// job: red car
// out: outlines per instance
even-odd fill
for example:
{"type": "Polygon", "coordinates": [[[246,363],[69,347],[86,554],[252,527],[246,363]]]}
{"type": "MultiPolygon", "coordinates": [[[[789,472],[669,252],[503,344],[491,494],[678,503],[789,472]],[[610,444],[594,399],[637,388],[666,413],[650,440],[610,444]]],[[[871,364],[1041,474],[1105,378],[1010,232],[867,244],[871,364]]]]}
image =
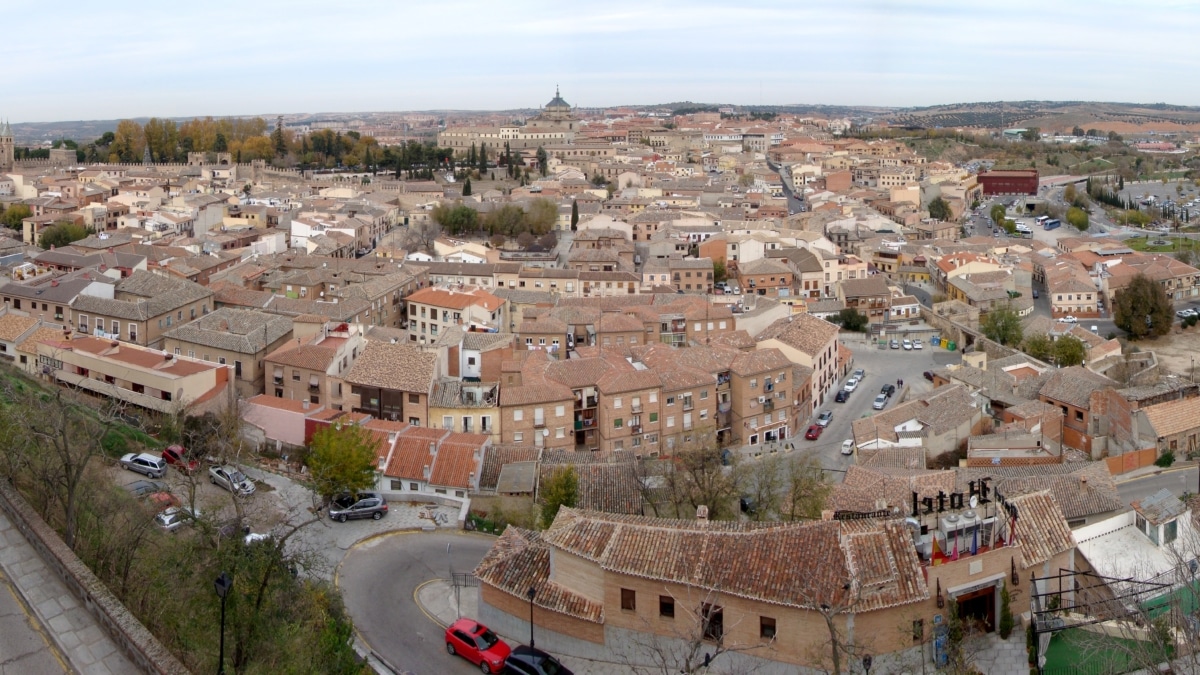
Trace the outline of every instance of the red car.
{"type": "Polygon", "coordinates": [[[447,652],[452,655],[458,654],[473,664],[479,666],[483,673],[503,673],[505,661],[511,652],[511,648],[503,641],[485,626],[471,619],[462,618],[447,628],[445,634],[447,652]]]}
{"type": "Polygon", "coordinates": [[[167,464],[175,466],[180,471],[189,475],[195,472],[199,465],[197,460],[189,458],[186,451],[183,446],[177,445],[171,445],[164,449],[162,453],[162,458],[167,464]]]}
{"type": "Polygon", "coordinates": [[[818,440],[824,427],[814,424],[809,426],[804,437],[808,440],[818,440]]]}

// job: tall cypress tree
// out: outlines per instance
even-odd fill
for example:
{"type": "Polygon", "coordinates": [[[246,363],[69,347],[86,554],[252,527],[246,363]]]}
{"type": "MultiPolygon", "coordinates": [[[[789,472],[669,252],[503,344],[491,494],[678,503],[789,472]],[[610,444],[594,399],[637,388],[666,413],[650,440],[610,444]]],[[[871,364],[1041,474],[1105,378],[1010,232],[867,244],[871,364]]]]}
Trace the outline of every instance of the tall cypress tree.
{"type": "Polygon", "coordinates": [[[472,192],[472,186],[470,177],[467,177],[464,183],[462,193],[463,196],[471,196],[472,192]]]}
{"type": "Polygon", "coordinates": [[[579,212],[577,200],[573,200],[572,206],[571,217],[571,221],[570,223],[572,231],[577,231],[577,225],[579,221],[579,212]]]}
{"type": "Polygon", "coordinates": [[[487,148],[486,143],[481,143],[479,157],[479,169],[481,173],[487,172],[487,148]]]}

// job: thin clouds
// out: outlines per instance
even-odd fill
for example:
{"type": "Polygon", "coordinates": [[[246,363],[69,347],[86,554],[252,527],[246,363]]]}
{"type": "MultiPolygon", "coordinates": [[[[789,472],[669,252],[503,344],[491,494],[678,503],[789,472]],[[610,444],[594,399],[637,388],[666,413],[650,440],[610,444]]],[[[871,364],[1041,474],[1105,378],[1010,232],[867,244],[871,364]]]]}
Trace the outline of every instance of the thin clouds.
{"type": "Polygon", "coordinates": [[[1200,104],[1200,94],[1185,85],[1200,64],[1200,11],[1193,2],[1163,0],[1152,5],[1106,0],[1051,2],[1017,0],[995,5],[947,0],[849,0],[835,5],[787,0],[618,0],[592,5],[551,0],[344,2],[212,0],[200,6],[114,0],[50,14],[44,4],[14,0],[6,10],[6,24],[23,28],[8,32],[6,84],[0,115],[17,121],[317,111],[455,109],[499,109],[538,106],[558,82],[571,103],[596,106],[687,100],[754,104],[815,103],[900,106],[1003,99],[1091,99],[1200,104]]]}

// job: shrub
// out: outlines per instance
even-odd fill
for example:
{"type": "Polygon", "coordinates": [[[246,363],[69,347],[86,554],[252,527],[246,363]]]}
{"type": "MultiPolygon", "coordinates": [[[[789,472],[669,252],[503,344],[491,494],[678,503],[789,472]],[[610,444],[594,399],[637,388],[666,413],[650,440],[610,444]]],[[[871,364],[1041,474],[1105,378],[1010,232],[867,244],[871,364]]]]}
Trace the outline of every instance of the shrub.
{"type": "Polygon", "coordinates": [[[1165,468],[1172,466],[1175,460],[1174,452],[1168,450],[1155,460],[1154,465],[1165,468]]]}
{"type": "Polygon", "coordinates": [[[1001,613],[998,627],[1001,639],[1007,640],[1010,636],[1014,627],[1014,620],[1010,606],[1011,598],[1010,594],[1007,588],[1007,583],[1002,583],[1001,596],[1001,613]]]}

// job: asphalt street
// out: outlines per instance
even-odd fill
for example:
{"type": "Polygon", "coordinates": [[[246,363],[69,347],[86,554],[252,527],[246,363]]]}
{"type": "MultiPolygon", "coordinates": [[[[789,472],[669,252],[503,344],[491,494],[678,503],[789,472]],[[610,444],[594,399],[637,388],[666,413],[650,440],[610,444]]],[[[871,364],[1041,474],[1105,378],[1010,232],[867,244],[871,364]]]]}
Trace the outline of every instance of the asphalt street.
{"type": "Polygon", "coordinates": [[[1179,496],[1186,492],[1193,494],[1200,492],[1200,485],[1198,485],[1197,470],[1195,465],[1187,465],[1174,469],[1166,469],[1161,472],[1118,484],[1118,490],[1125,503],[1144,498],[1164,488],[1170,490],[1174,495],[1179,496]]]}
{"type": "Polygon", "coordinates": [[[411,532],[389,534],[370,539],[354,547],[344,557],[336,578],[347,609],[362,640],[392,666],[417,675],[466,674],[480,672],[465,660],[446,654],[443,630],[423,613],[414,596],[417,587],[429,580],[449,577],[450,572],[472,572],[496,538],[490,536],[465,533],[433,533],[411,532]]]}

